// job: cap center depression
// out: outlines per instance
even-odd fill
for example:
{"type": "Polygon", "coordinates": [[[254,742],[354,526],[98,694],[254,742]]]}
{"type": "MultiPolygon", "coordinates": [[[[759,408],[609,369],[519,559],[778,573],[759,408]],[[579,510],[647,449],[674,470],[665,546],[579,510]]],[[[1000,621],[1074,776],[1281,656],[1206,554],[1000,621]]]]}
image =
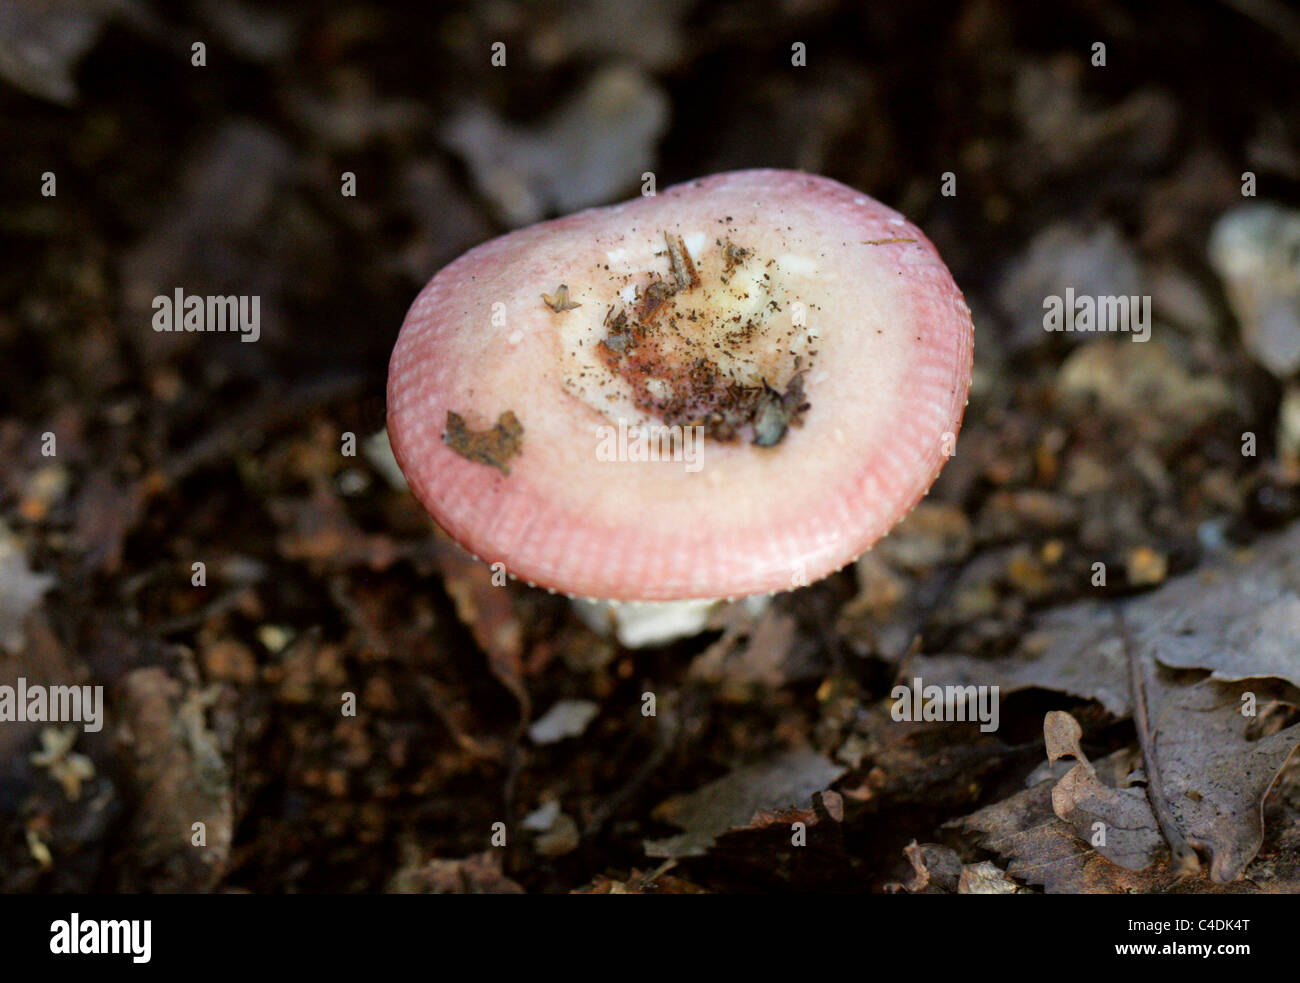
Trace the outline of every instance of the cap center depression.
{"type": "Polygon", "coordinates": [[[801,283],[817,272],[814,261],[795,255],[763,256],[749,243],[733,239],[728,229],[710,239],[705,233],[668,231],[605,251],[605,260],[590,271],[587,285],[565,285],[573,303],[558,304],[548,296],[551,308],[567,311],[559,320],[566,390],[606,417],[644,425],[659,421],[670,427],[700,427],[705,435],[720,442],[747,441],[767,448],[782,441],[790,425],[798,426],[811,407],[805,396],[804,378],[817,357],[817,329],[809,323],[810,305],[799,299],[801,283]]]}

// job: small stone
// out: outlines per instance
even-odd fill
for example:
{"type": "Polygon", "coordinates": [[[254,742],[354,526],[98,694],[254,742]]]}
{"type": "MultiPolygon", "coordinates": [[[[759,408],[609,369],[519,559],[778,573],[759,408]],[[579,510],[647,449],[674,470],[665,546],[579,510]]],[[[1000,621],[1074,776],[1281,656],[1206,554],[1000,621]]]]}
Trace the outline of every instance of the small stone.
{"type": "Polygon", "coordinates": [[[370,477],[366,472],[358,468],[347,468],[338,474],[336,478],[336,485],[341,494],[350,497],[354,497],[365,492],[370,487],[370,477]]]}
{"type": "Polygon", "coordinates": [[[991,615],[996,611],[1000,597],[998,583],[1002,575],[1002,562],[997,554],[988,554],[978,558],[963,570],[953,588],[952,597],[953,617],[964,623],[991,615]]]}
{"type": "Polygon", "coordinates": [[[1045,596],[1052,588],[1052,581],[1040,559],[1027,549],[1018,549],[1013,551],[1008,561],[1006,570],[1008,581],[1015,590],[1031,598],[1045,596]]]}
{"type": "Polygon", "coordinates": [[[565,739],[580,736],[599,712],[599,706],[591,701],[581,700],[560,700],[549,709],[546,713],[531,724],[528,730],[529,738],[538,746],[556,743],[565,739]]]}
{"type": "Polygon", "coordinates": [[[1131,551],[1127,558],[1127,573],[1129,582],[1135,586],[1149,586],[1161,583],[1167,578],[1167,558],[1162,554],[1148,547],[1140,547],[1131,551]]]}
{"type": "Polygon", "coordinates": [[[1099,409],[1110,418],[1134,427],[1142,435],[1155,441],[1178,439],[1213,415],[1232,406],[1232,396],[1223,380],[1210,374],[1193,374],[1167,346],[1155,341],[1136,343],[1126,340],[1099,339],[1088,342],[1072,353],[1062,366],[1057,381],[1059,400],[1069,412],[1094,401],[1099,409]]]}
{"type": "Polygon", "coordinates": [[[524,829],[532,832],[543,833],[551,829],[561,814],[561,807],[558,800],[549,800],[527,815],[521,820],[521,824],[524,829]]]}
{"type": "Polygon", "coordinates": [[[1069,496],[1077,498],[1096,492],[1106,491],[1114,484],[1115,476],[1111,469],[1097,457],[1085,451],[1076,451],[1069,456],[1062,490],[1069,496]]]}
{"type": "Polygon", "coordinates": [[[1133,296],[1142,294],[1140,271],[1136,256],[1117,226],[1108,223],[1088,230],[1070,223],[1058,223],[1047,228],[1034,237],[1024,254],[1011,264],[998,289],[997,300],[1003,311],[1014,320],[1012,347],[1021,349],[1040,345],[1055,338],[1079,344],[1090,339],[1087,333],[1049,332],[1044,329],[1044,297],[1063,297],[1070,288],[1076,296],[1133,296]]]}
{"type": "Polygon", "coordinates": [[[1280,379],[1300,371],[1300,212],[1267,203],[1252,203],[1236,207],[1221,216],[1211,232],[1209,252],[1211,263],[1225,283],[1227,296],[1242,332],[1244,345],[1253,357],[1280,379]]]}
{"type": "Polygon", "coordinates": [[[279,653],[288,644],[292,637],[292,633],[281,626],[267,624],[258,627],[255,633],[258,639],[272,654],[279,653]]]}
{"type": "Polygon", "coordinates": [[[1152,306],[1156,318],[1180,326],[1199,336],[1214,338],[1219,327],[1220,318],[1216,315],[1209,298],[1201,284],[1185,270],[1175,264],[1166,262],[1157,264],[1147,271],[1146,279],[1152,298],[1152,306]]]}

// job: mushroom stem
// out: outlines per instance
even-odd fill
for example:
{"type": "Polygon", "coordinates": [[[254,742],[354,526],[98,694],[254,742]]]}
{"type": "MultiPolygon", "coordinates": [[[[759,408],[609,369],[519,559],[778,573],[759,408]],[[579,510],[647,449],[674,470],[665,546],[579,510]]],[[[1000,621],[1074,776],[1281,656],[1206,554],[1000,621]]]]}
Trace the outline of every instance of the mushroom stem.
{"type": "Polygon", "coordinates": [[[742,605],[749,616],[756,617],[764,611],[770,602],[770,595],[755,595],[732,602],[724,599],[697,599],[662,602],[614,602],[575,598],[572,603],[575,612],[590,629],[606,637],[615,637],[624,648],[655,647],[697,635],[706,630],[720,607],[729,604],[742,605]]]}

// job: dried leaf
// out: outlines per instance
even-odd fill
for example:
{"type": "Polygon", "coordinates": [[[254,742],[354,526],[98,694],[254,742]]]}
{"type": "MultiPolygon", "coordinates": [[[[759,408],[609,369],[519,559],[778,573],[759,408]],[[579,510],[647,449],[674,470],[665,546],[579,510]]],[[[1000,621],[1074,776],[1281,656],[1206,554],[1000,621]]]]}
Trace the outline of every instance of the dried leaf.
{"type": "Polygon", "coordinates": [[[1152,653],[1158,661],[1170,667],[1211,670],[1215,678],[1228,681],[1267,677],[1284,679],[1300,687],[1300,660],[1296,643],[1300,636],[1300,522],[1278,535],[1262,541],[1233,560],[1175,579],[1147,598],[1126,607],[1125,612],[1136,648],[1152,653]]]}
{"type": "MultiPolygon", "coordinates": [[[[1123,611],[1137,655],[1152,655],[1161,663],[1174,668],[1211,670],[1215,678],[1228,681],[1277,677],[1300,687],[1300,660],[1296,656],[1296,639],[1300,637],[1300,526],[1299,522],[1278,535],[1261,542],[1241,556],[1174,579],[1148,595],[1126,603],[1123,611]]],[[[1031,688],[1047,689],[1097,701],[1119,717],[1131,712],[1127,668],[1111,602],[1084,602],[1053,610],[1040,617],[1012,657],[993,661],[953,655],[918,656],[910,667],[928,683],[999,685],[1003,694],[1031,688]]]]}
{"type": "Polygon", "coordinates": [[[1252,692],[1261,705],[1272,690],[1258,684],[1226,684],[1208,680],[1193,686],[1177,686],[1159,678],[1150,681],[1149,698],[1152,705],[1152,724],[1169,808],[1179,829],[1193,847],[1210,852],[1210,875],[1218,884],[1233,880],[1258,852],[1264,836],[1262,812],[1264,799],[1300,739],[1300,723],[1254,741],[1251,737],[1257,718],[1243,713],[1245,695],[1252,692]]]}
{"type": "Polygon", "coordinates": [[[512,411],[506,411],[500,414],[495,425],[481,430],[471,430],[459,414],[448,410],[443,440],[453,451],[469,460],[495,467],[505,475],[510,475],[509,460],[521,452],[524,428],[512,411]]]}
{"type": "MultiPolygon", "coordinates": [[[[1169,809],[1178,831],[1191,845],[1210,855],[1210,877],[1220,885],[1236,879],[1258,852],[1263,841],[1263,800],[1300,739],[1300,724],[1256,740],[1250,739],[1258,718],[1242,714],[1246,686],[1208,681],[1188,686],[1161,675],[1147,683],[1157,754],[1169,809]]],[[[1164,842],[1145,789],[1105,785],[1079,745],[1080,727],[1068,714],[1056,712],[1047,716],[1044,729],[1049,761],[1072,755],[1080,762],[1051,787],[1046,800],[1055,816],[1069,824],[1077,838],[1071,850],[1060,842],[1066,828],[1043,822],[1039,792],[1050,787],[1048,782],[961,821],[968,828],[1002,837],[1013,862],[1008,872],[1055,890],[1112,890],[1116,880],[1093,868],[1082,854],[1090,848],[1121,867],[1173,883],[1180,875],[1163,863],[1153,867],[1164,842]],[[1023,823],[1021,837],[1016,839],[1015,823],[1023,823]]],[[[1107,764],[1125,755],[1119,751],[1107,764]]]]}
{"type": "Polygon", "coordinates": [[[615,66],[602,70],[594,79],[539,127],[522,127],[501,119],[494,110],[480,103],[468,107],[448,122],[442,134],[445,143],[466,161],[477,187],[509,225],[519,226],[540,220],[550,210],[564,214],[606,202],[628,188],[631,182],[654,163],[654,147],[668,122],[668,102],[654,78],[632,67],[615,66]]]}
{"type": "Polygon", "coordinates": [[[793,676],[803,677],[799,670],[807,667],[791,665],[793,652],[798,636],[794,617],[769,606],[755,623],[752,618],[737,619],[722,636],[692,661],[689,671],[690,678],[719,686],[725,699],[742,701],[758,692],[777,688],[789,682],[793,676]]]}
{"type": "Polygon", "coordinates": [[[1018,893],[1020,888],[1007,874],[991,862],[985,861],[964,866],[959,878],[957,894],[1011,894],[1018,893]]]}
{"type": "Polygon", "coordinates": [[[784,821],[787,817],[785,810],[809,808],[813,794],[823,791],[847,771],[814,751],[803,749],[788,752],[762,763],[739,769],[690,793],[667,800],[655,810],[655,818],[671,823],[687,831],[679,836],[645,843],[647,855],[655,857],[679,857],[705,854],[719,836],[729,831],[784,821]]]}
{"type": "Polygon", "coordinates": [[[1142,870],[1154,861],[1164,842],[1145,792],[1142,788],[1115,788],[1103,784],[1079,744],[1082,732],[1076,720],[1068,713],[1054,711],[1046,715],[1044,733],[1049,763],[1071,755],[1079,762],[1057,782],[1051,793],[1052,808],[1056,815],[1070,824],[1079,838],[1092,845],[1106,858],[1128,870],[1142,870]]]}
{"type": "Polygon", "coordinates": [[[1077,837],[1070,825],[1054,814],[1051,796],[1052,783],[1045,781],[947,825],[977,834],[982,846],[1008,859],[1007,874],[1019,881],[1040,886],[1049,893],[1116,893],[1161,891],[1177,881],[1177,877],[1158,865],[1141,872],[1129,871],[1110,862],[1077,837]]]}
{"type": "Polygon", "coordinates": [[[959,880],[963,872],[963,864],[958,854],[951,848],[936,844],[918,844],[914,841],[904,848],[904,854],[913,867],[914,875],[910,882],[901,886],[909,893],[952,893],[957,891],[959,880]]]}

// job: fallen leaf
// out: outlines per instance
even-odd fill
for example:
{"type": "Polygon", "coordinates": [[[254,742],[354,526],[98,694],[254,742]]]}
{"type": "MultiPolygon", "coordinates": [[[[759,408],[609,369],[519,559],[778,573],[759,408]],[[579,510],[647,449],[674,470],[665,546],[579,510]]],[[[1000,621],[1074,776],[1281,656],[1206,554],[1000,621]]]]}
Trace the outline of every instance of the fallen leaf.
{"type": "Polygon", "coordinates": [[[917,844],[915,840],[904,849],[904,855],[913,867],[913,877],[907,884],[899,885],[909,893],[956,893],[964,865],[960,857],[953,849],[937,844],[917,844]]]}
{"type": "Polygon", "coordinates": [[[654,857],[679,857],[705,854],[720,835],[727,832],[787,820],[787,810],[810,808],[812,795],[823,791],[847,771],[815,751],[803,749],[786,752],[765,762],[739,769],[688,794],[673,797],[656,808],[654,817],[687,831],[679,836],[644,843],[647,855],[654,857]]]}
{"type": "MultiPolygon", "coordinates": [[[[1215,678],[1226,681],[1277,677],[1300,687],[1300,660],[1296,656],[1296,639],[1300,637],[1300,526],[1299,522],[1240,555],[1174,579],[1153,592],[1124,604],[1123,612],[1135,650],[1173,668],[1210,670],[1215,678]]],[[[1002,694],[1038,687],[1098,701],[1110,712],[1121,717],[1131,712],[1127,667],[1114,613],[1115,602],[1089,601],[1054,609],[1040,616],[1011,656],[993,661],[958,655],[917,656],[910,664],[913,673],[936,685],[998,685],[1002,694]]]]}
{"type": "Polygon", "coordinates": [[[1076,836],[1071,826],[1056,816],[1052,808],[1051,781],[1041,783],[946,825],[975,834],[982,847],[1008,859],[1006,873],[1018,881],[1042,887],[1047,893],[1144,893],[1161,891],[1177,881],[1177,877],[1159,866],[1140,872],[1130,871],[1111,863],[1076,836]]]}
{"type": "Polygon", "coordinates": [[[958,883],[957,894],[1010,894],[1019,893],[1020,887],[1003,871],[990,861],[983,861],[978,863],[965,865],[962,869],[958,883]]]}
{"type": "MultiPolygon", "coordinates": [[[[1300,723],[1255,740],[1250,739],[1258,718],[1243,713],[1245,695],[1253,693],[1259,704],[1281,697],[1276,688],[1259,684],[1223,683],[1210,680],[1191,686],[1181,686],[1159,677],[1148,681],[1153,731],[1166,794],[1174,820],[1190,845],[1211,855],[1210,876],[1217,883],[1226,883],[1237,877],[1258,851],[1263,840],[1263,801],[1300,739],[1300,723]]],[[[1287,698],[1294,706],[1294,696],[1288,692],[1287,698]]]]}
{"type": "Polygon", "coordinates": [[[1051,799],[1054,814],[1070,824],[1078,837],[1114,863],[1129,870],[1141,870],[1153,863],[1165,843],[1143,788],[1116,788],[1104,784],[1080,746],[1081,729],[1073,717],[1063,711],[1054,711],[1047,714],[1043,725],[1049,763],[1069,755],[1078,761],[1052,788],[1051,799]]]}

